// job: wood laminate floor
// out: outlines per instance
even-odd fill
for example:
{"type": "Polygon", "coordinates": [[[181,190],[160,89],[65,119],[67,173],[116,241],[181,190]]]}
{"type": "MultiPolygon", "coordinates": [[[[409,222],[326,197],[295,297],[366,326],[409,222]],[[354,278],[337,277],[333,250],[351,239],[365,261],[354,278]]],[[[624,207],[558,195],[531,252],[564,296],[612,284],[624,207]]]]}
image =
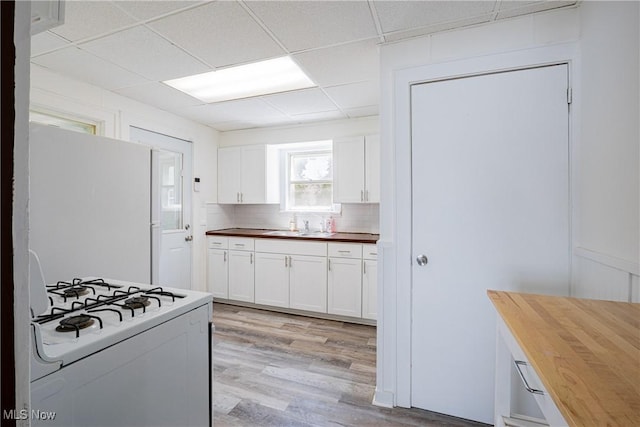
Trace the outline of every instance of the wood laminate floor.
{"type": "Polygon", "coordinates": [[[214,371],[214,427],[231,426],[478,426],[485,425],[416,409],[383,408],[371,405],[375,386],[376,345],[375,327],[285,314],[215,303],[213,320],[215,327],[213,351],[214,371]]]}

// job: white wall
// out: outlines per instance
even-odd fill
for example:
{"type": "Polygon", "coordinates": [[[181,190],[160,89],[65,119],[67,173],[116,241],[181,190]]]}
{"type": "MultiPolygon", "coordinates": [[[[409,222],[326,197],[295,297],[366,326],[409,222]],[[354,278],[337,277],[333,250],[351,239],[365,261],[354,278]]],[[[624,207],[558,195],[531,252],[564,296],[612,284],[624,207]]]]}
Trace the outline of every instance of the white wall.
{"type": "Polygon", "coordinates": [[[192,287],[197,290],[206,290],[206,257],[205,238],[207,213],[206,204],[217,199],[216,181],[217,171],[217,144],[219,133],[208,127],[88,84],[64,77],[38,66],[32,65],[31,70],[31,105],[36,108],[57,111],[94,120],[101,122],[104,136],[125,140],[129,140],[129,126],[134,126],[183,139],[193,141],[193,167],[194,177],[201,177],[200,191],[192,193],[193,207],[192,223],[194,232],[192,274],[192,287]]]}
{"type": "Polygon", "coordinates": [[[576,160],[579,184],[576,196],[576,230],[573,296],[628,301],[632,295],[632,283],[637,283],[640,272],[640,132],[639,123],[640,111],[639,26],[640,4],[636,2],[584,2],[580,9],[582,67],[582,115],[578,156],[576,160]]]}
{"type": "Polygon", "coordinates": [[[397,73],[414,67],[474,60],[489,64],[498,55],[531,55],[531,64],[536,63],[535,52],[553,47],[575,51],[571,72],[574,95],[572,108],[571,161],[573,241],[573,294],[585,297],[607,297],[613,299],[640,299],[640,287],[637,275],[640,234],[638,227],[640,185],[638,175],[639,162],[638,141],[638,3],[582,2],[579,7],[552,11],[450,31],[381,46],[381,158],[389,160],[381,164],[380,255],[379,270],[378,371],[375,401],[383,405],[410,405],[408,369],[405,351],[409,342],[410,323],[402,320],[410,303],[410,280],[401,274],[398,266],[407,262],[397,259],[398,251],[405,251],[407,225],[398,222],[398,197],[407,197],[408,188],[397,188],[397,182],[405,181],[409,171],[395,169],[396,156],[406,156],[406,148],[397,146],[394,138],[397,130],[409,124],[396,122],[394,107],[396,90],[403,89],[394,86],[397,73]]]}

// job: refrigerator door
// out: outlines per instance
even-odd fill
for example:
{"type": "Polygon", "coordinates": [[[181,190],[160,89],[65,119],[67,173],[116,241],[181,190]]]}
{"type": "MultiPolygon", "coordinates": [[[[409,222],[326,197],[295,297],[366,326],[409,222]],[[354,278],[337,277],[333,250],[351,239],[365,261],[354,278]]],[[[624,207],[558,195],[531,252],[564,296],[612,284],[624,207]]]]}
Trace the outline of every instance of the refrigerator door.
{"type": "Polygon", "coordinates": [[[30,246],[39,256],[47,282],[52,282],[86,276],[100,276],[149,284],[151,265],[150,242],[150,166],[151,156],[149,147],[138,144],[80,133],[47,126],[32,124],[30,130],[30,246]]]}

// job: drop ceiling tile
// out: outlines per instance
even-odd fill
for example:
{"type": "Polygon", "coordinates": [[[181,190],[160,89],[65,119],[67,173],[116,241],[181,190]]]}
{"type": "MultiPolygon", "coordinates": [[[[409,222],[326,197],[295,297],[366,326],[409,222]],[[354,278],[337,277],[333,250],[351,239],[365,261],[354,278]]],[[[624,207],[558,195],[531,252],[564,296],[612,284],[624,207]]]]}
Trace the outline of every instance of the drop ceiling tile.
{"type": "Polygon", "coordinates": [[[184,114],[191,118],[201,120],[207,123],[211,124],[236,121],[239,122],[250,122],[255,118],[261,118],[265,120],[288,120],[287,116],[258,98],[246,99],[209,104],[184,108],[184,114]]]}
{"type": "Polygon", "coordinates": [[[102,1],[65,1],[65,11],[64,24],[58,27],[51,29],[50,31],[61,36],[70,41],[76,41],[106,33],[136,23],[134,19],[110,2],[102,1]]]}
{"type": "Polygon", "coordinates": [[[355,118],[364,117],[375,116],[379,114],[379,109],[378,105],[369,106],[357,108],[345,109],[345,112],[349,118],[355,118]]]}
{"type": "Polygon", "coordinates": [[[271,105],[289,115],[293,115],[324,112],[336,111],[337,107],[324,93],[320,88],[311,88],[307,89],[287,92],[265,96],[261,98],[271,105]]]}
{"type": "Polygon", "coordinates": [[[135,0],[130,0],[126,1],[115,1],[114,3],[131,15],[140,20],[147,20],[173,12],[182,9],[194,6],[203,2],[197,1],[184,1],[162,0],[143,0],[139,1],[135,0]]]}
{"type": "Polygon", "coordinates": [[[385,34],[385,38],[386,42],[392,42],[436,33],[483,23],[490,22],[493,18],[493,13],[490,14],[482,15],[456,21],[432,25],[416,29],[385,34]]]}
{"type": "MultiPolygon", "coordinates": [[[[515,7],[507,8],[497,14],[497,19],[502,19],[534,13],[557,8],[570,6],[575,4],[575,1],[546,1],[544,2],[536,2],[531,4],[519,5],[513,5],[515,7]]],[[[518,2],[509,2],[512,3],[520,3],[518,2]]]]}
{"type": "Polygon", "coordinates": [[[31,36],[31,55],[32,57],[40,54],[46,52],[69,45],[69,42],[51,32],[46,31],[35,35],[31,36]]]}
{"type": "Polygon", "coordinates": [[[368,80],[377,80],[379,76],[379,51],[376,38],[364,41],[305,52],[293,55],[294,60],[305,70],[311,79],[321,86],[331,86],[368,80]]]}
{"type": "Polygon", "coordinates": [[[122,87],[145,83],[149,82],[142,77],[121,68],[111,63],[75,47],[71,47],[35,57],[31,61],[34,63],[63,75],[72,77],[79,80],[110,90],[122,87]]]}
{"type": "Polygon", "coordinates": [[[207,124],[217,130],[221,132],[225,132],[229,131],[249,129],[255,127],[255,126],[248,122],[223,122],[225,123],[207,124]]]}
{"type": "Polygon", "coordinates": [[[383,33],[412,29],[452,21],[467,19],[472,17],[489,13],[493,11],[496,3],[495,1],[374,1],[374,6],[379,17],[383,33]]]}
{"type": "Polygon", "coordinates": [[[357,108],[366,106],[377,105],[379,101],[379,93],[380,89],[377,81],[368,81],[325,88],[325,90],[330,97],[336,102],[341,109],[346,109],[357,108]]]}
{"type": "Polygon", "coordinates": [[[323,112],[293,115],[292,119],[296,120],[297,123],[305,123],[317,121],[343,119],[348,117],[345,113],[338,111],[330,111],[328,112],[323,112]]]}
{"type": "Polygon", "coordinates": [[[369,38],[377,38],[377,32],[367,1],[247,1],[245,3],[285,46],[290,52],[294,52],[306,49],[315,48],[369,38]]]}
{"type": "Polygon", "coordinates": [[[165,110],[179,113],[183,108],[191,106],[202,105],[202,102],[162,83],[153,82],[147,84],[139,85],[115,90],[116,93],[165,110]]]}
{"type": "Polygon", "coordinates": [[[81,47],[95,54],[124,68],[137,73],[151,80],[158,81],[211,71],[211,69],[166,40],[143,26],[139,26],[82,44],[81,47]]]}
{"type": "Polygon", "coordinates": [[[212,3],[167,17],[149,24],[153,29],[214,67],[224,67],[233,64],[250,62],[285,55],[286,53],[255,21],[238,3],[224,1],[212,3]]]}

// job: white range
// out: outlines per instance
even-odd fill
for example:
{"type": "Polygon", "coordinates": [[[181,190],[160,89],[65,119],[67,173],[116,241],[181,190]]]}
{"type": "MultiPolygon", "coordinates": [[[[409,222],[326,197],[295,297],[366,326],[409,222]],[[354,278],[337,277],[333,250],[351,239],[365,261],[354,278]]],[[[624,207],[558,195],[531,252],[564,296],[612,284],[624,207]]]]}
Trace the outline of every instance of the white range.
{"type": "MultiPolygon", "coordinates": [[[[213,384],[211,351],[212,327],[212,297],[208,293],[99,278],[82,278],[45,285],[47,310],[37,310],[32,317],[31,416],[32,425],[62,426],[212,426],[212,410],[213,384]]],[[[32,290],[32,300],[43,299],[32,290]]]]}

